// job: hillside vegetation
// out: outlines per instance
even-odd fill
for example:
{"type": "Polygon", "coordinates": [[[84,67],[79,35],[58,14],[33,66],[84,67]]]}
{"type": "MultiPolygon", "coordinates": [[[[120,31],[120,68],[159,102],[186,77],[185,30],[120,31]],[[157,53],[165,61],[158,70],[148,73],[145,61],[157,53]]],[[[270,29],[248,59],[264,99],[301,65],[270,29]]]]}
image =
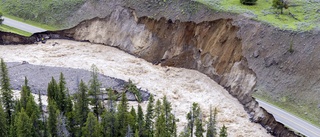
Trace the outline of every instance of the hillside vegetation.
{"type": "Polygon", "coordinates": [[[276,9],[272,7],[272,0],[258,0],[255,5],[244,5],[240,3],[240,0],[197,0],[197,1],[206,5],[215,10],[223,11],[242,14],[252,19],[268,23],[279,28],[300,31],[307,31],[313,29],[320,29],[319,25],[320,21],[320,1],[314,0],[307,0],[303,1],[297,0],[289,0],[289,8],[285,10],[283,14],[280,14],[280,10],[276,9]]]}
{"type": "Polygon", "coordinates": [[[45,24],[50,25],[57,27],[61,27],[62,21],[68,17],[86,1],[84,0],[13,0],[7,1],[9,0],[2,0],[0,3],[0,10],[5,14],[22,18],[26,20],[30,20],[45,24]]]}
{"type": "Polygon", "coordinates": [[[28,32],[14,28],[3,24],[1,25],[0,26],[0,31],[9,32],[17,34],[24,36],[31,36],[32,34],[28,32]]]}

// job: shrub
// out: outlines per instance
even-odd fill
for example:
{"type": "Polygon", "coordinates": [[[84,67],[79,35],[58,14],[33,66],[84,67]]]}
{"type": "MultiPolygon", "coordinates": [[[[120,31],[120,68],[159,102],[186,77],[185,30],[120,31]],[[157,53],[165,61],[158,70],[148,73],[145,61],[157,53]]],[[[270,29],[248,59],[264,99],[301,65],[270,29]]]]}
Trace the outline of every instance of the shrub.
{"type": "Polygon", "coordinates": [[[2,17],[2,13],[0,11],[0,26],[4,20],[2,17]]]}
{"type": "Polygon", "coordinates": [[[240,3],[246,5],[255,5],[257,0],[240,0],[240,3]]]}

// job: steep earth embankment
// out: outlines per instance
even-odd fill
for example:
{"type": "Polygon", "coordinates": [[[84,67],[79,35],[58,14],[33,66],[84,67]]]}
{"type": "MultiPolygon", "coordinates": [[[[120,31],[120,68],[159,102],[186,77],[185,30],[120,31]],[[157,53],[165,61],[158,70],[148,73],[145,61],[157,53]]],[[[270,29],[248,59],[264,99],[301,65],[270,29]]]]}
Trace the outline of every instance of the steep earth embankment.
{"type": "Polygon", "coordinates": [[[119,8],[110,15],[105,18],[97,18],[83,22],[71,29],[58,32],[64,36],[77,40],[83,40],[117,47],[127,52],[135,55],[155,64],[160,63],[165,66],[183,67],[198,70],[212,78],[223,86],[243,104],[248,113],[252,116],[252,120],[261,124],[276,136],[297,136],[280,123],[276,122],[273,116],[258,106],[257,102],[252,97],[253,89],[256,83],[256,74],[249,68],[248,57],[242,53],[248,54],[247,50],[250,46],[246,45],[250,40],[240,33],[249,33],[245,36],[255,35],[253,31],[246,31],[233,24],[242,22],[236,22],[231,19],[219,19],[212,21],[207,21],[199,23],[174,21],[163,18],[157,20],[144,17],[138,17],[130,10],[119,8]],[[240,41],[243,36],[245,38],[245,42],[240,41]]]}
{"type": "Polygon", "coordinates": [[[35,41],[35,37],[31,37],[29,38],[15,34],[11,33],[3,32],[0,31],[0,43],[1,45],[14,44],[19,44],[24,43],[28,44],[36,42],[35,41]]]}
{"type": "MultiPolygon", "coordinates": [[[[140,87],[155,95],[155,99],[161,99],[165,94],[172,105],[173,112],[179,120],[177,126],[180,133],[187,124],[186,115],[190,109],[192,102],[198,102],[201,108],[204,120],[208,120],[210,107],[216,107],[218,111],[217,120],[217,128],[221,128],[224,123],[228,128],[228,136],[235,137],[268,137],[272,136],[260,125],[249,121],[249,116],[237,99],[233,97],[221,86],[205,75],[197,71],[181,68],[167,67],[163,67],[159,65],[154,65],[140,58],[128,54],[118,49],[99,44],[94,44],[86,42],[79,42],[64,40],[49,40],[46,44],[38,43],[40,44],[20,45],[0,46],[0,57],[7,61],[19,62],[26,61],[32,64],[46,66],[72,68],[90,70],[93,63],[99,68],[100,73],[116,78],[126,80],[130,79],[140,87]]],[[[147,106],[147,101],[140,104],[145,110],[147,106]]],[[[137,106],[134,102],[130,102],[130,105],[137,106]]],[[[34,77],[29,77],[30,81],[34,77]]]]}

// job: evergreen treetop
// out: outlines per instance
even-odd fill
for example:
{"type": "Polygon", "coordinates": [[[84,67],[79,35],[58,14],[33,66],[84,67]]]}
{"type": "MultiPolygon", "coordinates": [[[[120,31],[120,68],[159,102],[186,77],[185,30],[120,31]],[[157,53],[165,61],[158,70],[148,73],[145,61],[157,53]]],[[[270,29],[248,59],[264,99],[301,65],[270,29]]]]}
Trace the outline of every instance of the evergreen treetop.
{"type": "Polygon", "coordinates": [[[94,65],[92,65],[91,68],[91,80],[89,82],[90,87],[89,88],[89,95],[93,97],[90,100],[90,105],[94,106],[93,107],[93,111],[97,118],[98,119],[102,112],[102,106],[100,98],[99,100],[99,96],[101,93],[100,88],[101,84],[98,78],[98,68],[94,65]]]}
{"type": "Polygon", "coordinates": [[[3,103],[6,116],[7,124],[10,125],[12,120],[13,109],[14,109],[13,93],[11,89],[9,76],[6,64],[2,58],[1,57],[0,65],[1,69],[0,74],[0,78],[1,90],[0,88],[3,103]]]}
{"type": "Polygon", "coordinates": [[[96,118],[92,112],[89,112],[87,118],[86,123],[85,121],[85,125],[82,129],[82,137],[100,137],[101,135],[101,129],[97,119],[96,118]]]}
{"type": "Polygon", "coordinates": [[[31,137],[32,135],[32,122],[28,115],[26,113],[22,107],[21,112],[18,113],[16,118],[15,119],[15,124],[17,128],[16,131],[17,137],[31,137]]]}
{"type": "Polygon", "coordinates": [[[227,137],[228,133],[227,135],[227,128],[224,124],[223,126],[220,130],[220,134],[219,137],[227,137]]]}

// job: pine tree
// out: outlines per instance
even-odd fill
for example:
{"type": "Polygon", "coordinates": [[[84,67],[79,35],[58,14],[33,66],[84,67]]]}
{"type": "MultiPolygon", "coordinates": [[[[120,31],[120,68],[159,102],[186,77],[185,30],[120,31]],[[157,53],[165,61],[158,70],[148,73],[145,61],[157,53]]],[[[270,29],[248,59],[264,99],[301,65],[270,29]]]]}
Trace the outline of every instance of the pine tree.
{"type": "Polygon", "coordinates": [[[138,108],[138,113],[137,122],[139,134],[139,136],[142,136],[142,134],[144,131],[143,126],[144,128],[144,115],[141,107],[139,103],[138,108]]]}
{"type": "Polygon", "coordinates": [[[149,98],[148,106],[147,107],[147,111],[145,117],[146,118],[145,125],[144,129],[145,129],[144,135],[148,137],[154,136],[153,135],[153,129],[154,131],[153,127],[154,111],[154,99],[152,93],[149,98]]]}
{"type": "Polygon", "coordinates": [[[156,104],[156,109],[155,113],[156,115],[155,132],[155,136],[158,137],[175,137],[177,136],[176,131],[176,120],[174,116],[171,111],[172,111],[171,103],[167,100],[166,96],[164,96],[162,103],[158,100],[156,104]],[[158,107],[162,108],[159,111],[158,107]]]}
{"type": "Polygon", "coordinates": [[[13,110],[14,109],[13,94],[12,90],[10,88],[10,81],[8,72],[7,67],[3,59],[1,57],[0,65],[1,69],[0,74],[1,91],[2,99],[4,107],[5,113],[6,114],[5,116],[7,121],[7,125],[11,125],[13,110]]]}
{"type": "Polygon", "coordinates": [[[223,126],[220,130],[220,134],[219,137],[227,137],[228,133],[227,135],[227,126],[226,128],[224,124],[223,126]]]}
{"type": "Polygon", "coordinates": [[[69,137],[70,135],[69,131],[68,131],[66,123],[66,119],[64,115],[62,114],[64,113],[60,113],[57,118],[57,136],[60,137],[69,137]]]}
{"type": "MultiPolygon", "coordinates": [[[[76,94],[75,111],[75,117],[77,125],[81,126],[80,127],[80,131],[84,126],[84,122],[85,123],[89,112],[88,103],[89,105],[88,97],[88,93],[87,95],[88,89],[84,82],[81,80],[79,87],[79,90],[77,94],[76,94]]],[[[81,133],[82,132],[78,132],[77,136],[82,136],[81,133]]]]}
{"type": "Polygon", "coordinates": [[[26,107],[28,100],[29,95],[30,97],[31,92],[30,87],[28,85],[28,81],[26,77],[25,78],[25,85],[22,86],[22,91],[19,93],[21,94],[20,101],[23,108],[26,109],[26,107]]]}
{"type": "Polygon", "coordinates": [[[52,137],[57,137],[57,118],[59,113],[60,113],[58,109],[57,108],[56,104],[54,100],[49,100],[48,107],[49,114],[48,121],[48,129],[49,133],[51,136],[52,137]]]}
{"type": "Polygon", "coordinates": [[[156,103],[155,112],[155,117],[159,117],[161,113],[161,111],[162,105],[160,100],[158,99],[156,103]]]}
{"type": "MultiPolygon", "coordinates": [[[[195,124],[196,128],[195,135],[197,137],[203,137],[203,134],[205,131],[203,127],[202,116],[200,111],[200,113],[200,114],[198,118],[196,119],[195,124]]],[[[198,109],[200,110],[200,108],[198,109]]]]}
{"type": "Polygon", "coordinates": [[[165,136],[176,136],[172,134],[175,130],[175,128],[173,124],[174,118],[174,116],[171,111],[172,111],[171,103],[167,100],[166,96],[164,96],[162,104],[162,113],[164,114],[165,118],[165,130],[166,128],[165,136]]]}
{"type": "Polygon", "coordinates": [[[184,130],[180,133],[179,137],[190,137],[190,128],[186,126],[185,128],[184,126],[184,130]]]}
{"type": "Polygon", "coordinates": [[[47,94],[48,96],[48,100],[54,100],[56,102],[58,99],[59,88],[55,79],[53,78],[55,77],[52,77],[50,82],[48,84],[47,94]]]}
{"type": "Polygon", "coordinates": [[[214,110],[214,114],[212,114],[212,109],[210,106],[210,112],[209,123],[207,125],[207,133],[206,137],[215,137],[217,135],[216,126],[216,119],[217,111],[216,107],[214,110]]]}
{"type": "Polygon", "coordinates": [[[86,137],[99,137],[101,136],[100,132],[101,134],[100,126],[97,119],[96,118],[92,112],[89,112],[88,115],[85,125],[86,126],[82,128],[83,135],[81,136],[86,137]]]}
{"type": "Polygon", "coordinates": [[[102,120],[101,121],[103,137],[113,137],[118,135],[117,124],[117,116],[115,108],[116,108],[116,97],[112,89],[107,89],[108,95],[108,103],[107,101],[108,110],[104,112],[103,112],[102,116],[102,120]]]}
{"type": "Polygon", "coordinates": [[[35,137],[39,137],[41,136],[40,129],[40,120],[39,122],[40,115],[40,111],[38,106],[34,100],[34,98],[32,94],[30,94],[28,98],[28,101],[26,107],[26,112],[27,114],[30,118],[32,122],[32,136],[35,137]]]}
{"type": "Polygon", "coordinates": [[[125,136],[126,130],[127,130],[128,120],[128,101],[125,93],[122,93],[122,96],[120,104],[118,106],[117,121],[118,119],[118,136],[125,136]]]}
{"type": "Polygon", "coordinates": [[[68,113],[73,111],[73,107],[72,98],[69,93],[69,90],[67,90],[66,93],[66,101],[65,112],[68,113]]]}
{"type": "Polygon", "coordinates": [[[190,137],[193,137],[193,134],[195,122],[198,118],[200,111],[200,109],[197,103],[193,103],[192,107],[189,113],[187,114],[188,126],[190,129],[190,137]]]}
{"type": "Polygon", "coordinates": [[[91,77],[92,77],[89,83],[90,83],[89,94],[89,95],[93,97],[92,98],[90,101],[90,103],[93,107],[93,111],[95,114],[98,120],[100,113],[101,115],[102,109],[101,100],[99,98],[99,94],[101,94],[100,89],[101,84],[98,79],[98,68],[94,65],[92,65],[91,68],[91,77]]]}
{"type": "Polygon", "coordinates": [[[26,113],[23,108],[20,110],[22,111],[17,114],[17,118],[15,120],[15,124],[17,128],[16,130],[17,132],[17,137],[31,137],[33,135],[32,130],[32,122],[28,115],[26,113]]]}
{"type": "Polygon", "coordinates": [[[102,134],[103,137],[112,137],[117,136],[118,133],[117,128],[117,123],[116,114],[113,112],[104,111],[101,118],[102,134]]]}
{"type": "Polygon", "coordinates": [[[110,137],[108,136],[112,133],[110,131],[111,127],[109,127],[110,120],[109,119],[110,115],[108,111],[103,111],[102,115],[101,116],[101,128],[102,136],[105,137],[110,137]]]}
{"type": "Polygon", "coordinates": [[[171,135],[172,133],[172,137],[177,137],[177,126],[176,122],[178,122],[178,118],[177,120],[173,114],[172,123],[172,129],[173,127],[172,131],[171,135]]]}
{"type": "Polygon", "coordinates": [[[0,101],[0,136],[3,137],[8,137],[8,129],[9,129],[5,118],[5,114],[3,109],[1,99],[0,101]]]}
{"type": "Polygon", "coordinates": [[[131,130],[134,131],[137,129],[138,122],[136,121],[138,121],[136,112],[133,106],[132,105],[129,117],[129,122],[128,120],[131,130]]]}
{"type": "Polygon", "coordinates": [[[18,115],[21,111],[23,109],[21,103],[22,102],[18,99],[14,101],[14,111],[13,111],[14,113],[12,115],[12,122],[9,126],[9,132],[8,130],[9,134],[9,137],[17,137],[17,130],[16,121],[15,123],[17,116],[18,118],[18,115]]]}
{"type": "Polygon", "coordinates": [[[167,135],[167,131],[168,132],[166,128],[165,117],[164,113],[162,113],[156,118],[155,129],[155,137],[170,137],[167,135]]]}
{"type": "Polygon", "coordinates": [[[15,119],[13,119],[13,121],[11,125],[9,127],[9,132],[8,130],[9,134],[9,137],[17,137],[17,128],[15,124],[14,125],[15,121],[14,123],[15,119]]]}
{"type": "MultiPolygon", "coordinates": [[[[127,132],[125,136],[126,137],[133,137],[133,133],[131,128],[129,124],[127,128],[127,132]]],[[[136,131],[136,133],[137,133],[137,132],[136,131]]],[[[136,134],[135,135],[136,137],[136,134]]],[[[138,135],[138,137],[139,137],[139,136],[138,135]]]]}
{"type": "Polygon", "coordinates": [[[44,115],[43,106],[41,95],[40,91],[38,91],[38,95],[39,107],[41,115],[43,130],[44,131],[43,134],[44,137],[48,136],[47,131],[46,120],[44,115]]]}
{"type": "Polygon", "coordinates": [[[116,103],[117,97],[114,93],[114,91],[110,88],[108,89],[107,90],[108,95],[107,108],[109,112],[114,112],[116,109],[117,104],[116,103]]]}
{"type": "Polygon", "coordinates": [[[64,114],[66,113],[66,108],[67,106],[65,105],[69,105],[67,103],[66,91],[67,93],[66,82],[63,74],[62,72],[60,73],[59,82],[57,86],[58,88],[58,93],[56,103],[57,101],[57,105],[60,111],[64,114]]]}
{"type": "Polygon", "coordinates": [[[76,135],[74,134],[76,129],[75,127],[76,125],[75,115],[75,111],[73,109],[72,97],[70,95],[68,89],[67,91],[66,106],[66,111],[65,109],[66,113],[65,111],[66,120],[67,128],[70,133],[70,137],[71,135],[72,137],[76,135]]]}
{"type": "Polygon", "coordinates": [[[139,130],[137,129],[136,128],[134,137],[141,137],[139,134],[139,130]]]}

